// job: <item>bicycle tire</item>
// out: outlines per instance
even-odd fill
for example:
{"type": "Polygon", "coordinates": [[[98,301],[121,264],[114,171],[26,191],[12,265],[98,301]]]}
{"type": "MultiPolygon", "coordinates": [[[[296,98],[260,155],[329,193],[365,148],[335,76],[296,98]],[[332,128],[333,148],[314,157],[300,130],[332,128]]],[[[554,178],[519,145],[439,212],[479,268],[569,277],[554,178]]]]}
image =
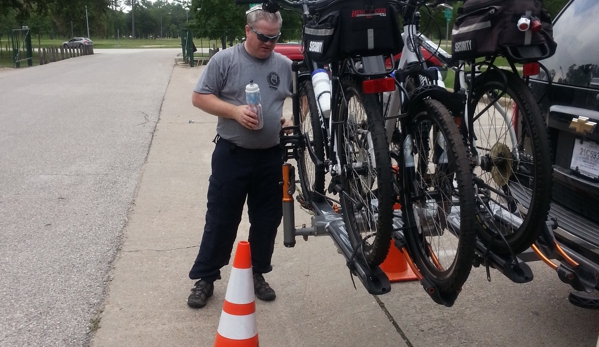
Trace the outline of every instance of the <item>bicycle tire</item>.
{"type": "Polygon", "coordinates": [[[298,91],[299,103],[299,108],[298,123],[300,127],[300,132],[303,137],[303,145],[297,161],[302,197],[307,208],[311,209],[311,202],[317,202],[324,201],[324,192],[325,170],[323,166],[318,167],[310,155],[310,150],[322,163],[324,160],[324,146],[323,133],[316,99],[314,93],[311,80],[306,80],[300,84],[298,91]]]}
{"type": "Polygon", "coordinates": [[[392,171],[388,145],[386,138],[381,106],[377,94],[364,94],[358,81],[351,77],[341,78],[341,85],[348,104],[341,101],[337,118],[343,125],[338,127],[337,147],[341,168],[341,187],[340,200],[345,226],[351,244],[357,255],[361,256],[369,266],[379,266],[387,256],[390,246],[393,218],[393,202],[392,171]]]}
{"type": "Polygon", "coordinates": [[[402,123],[402,155],[399,186],[403,225],[407,249],[421,273],[434,284],[441,293],[458,293],[469,276],[475,254],[476,230],[474,219],[474,189],[467,150],[457,126],[446,107],[438,100],[424,99],[402,123]]]}
{"type": "Polygon", "coordinates": [[[480,226],[479,236],[485,245],[498,254],[518,254],[530,247],[537,238],[547,218],[551,199],[552,173],[551,158],[548,134],[544,118],[539,106],[532,92],[521,78],[513,72],[492,70],[485,73],[475,80],[472,105],[478,105],[470,110],[472,127],[476,140],[476,148],[480,164],[474,170],[474,174],[479,180],[477,186],[477,219],[480,226]],[[500,110],[512,111],[511,120],[501,114],[500,110]],[[512,108],[516,104],[516,115],[512,108]],[[490,103],[492,106],[484,110],[490,103]],[[510,137],[510,129],[514,130],[510,137]]]}

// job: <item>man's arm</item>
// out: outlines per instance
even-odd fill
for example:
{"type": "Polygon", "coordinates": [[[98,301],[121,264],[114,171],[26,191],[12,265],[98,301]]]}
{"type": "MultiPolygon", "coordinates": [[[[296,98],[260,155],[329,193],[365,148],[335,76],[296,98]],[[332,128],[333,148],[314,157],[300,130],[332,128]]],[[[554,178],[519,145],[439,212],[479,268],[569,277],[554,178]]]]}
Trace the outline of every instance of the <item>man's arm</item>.
{"type": "Polygon", "coordinates": [[[243,126],[251,130],[253,130],[258,124],[257,115],[246,105],[241,105],[237,106],[224,101],[213,94],[204,94],[193,92],[192,99],[192,104],[196,107],[208,113],[216,116],[235,120],[243,126]]]}

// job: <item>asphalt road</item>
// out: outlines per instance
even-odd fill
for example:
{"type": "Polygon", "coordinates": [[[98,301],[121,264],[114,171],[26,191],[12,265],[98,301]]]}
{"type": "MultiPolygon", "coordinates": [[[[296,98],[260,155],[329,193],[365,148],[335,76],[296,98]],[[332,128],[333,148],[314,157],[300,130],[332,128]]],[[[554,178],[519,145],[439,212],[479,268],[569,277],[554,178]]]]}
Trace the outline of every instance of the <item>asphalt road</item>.
{"type": "Polygon", "coordinates": [[[118,251],[143,164],[147,155],[177,50],[157,50],[97,51],[95,55],[74,58],[37,67],[0,71],[0,346],[79,346],[87,344],[103,301],[111,263],[118,251]]]}

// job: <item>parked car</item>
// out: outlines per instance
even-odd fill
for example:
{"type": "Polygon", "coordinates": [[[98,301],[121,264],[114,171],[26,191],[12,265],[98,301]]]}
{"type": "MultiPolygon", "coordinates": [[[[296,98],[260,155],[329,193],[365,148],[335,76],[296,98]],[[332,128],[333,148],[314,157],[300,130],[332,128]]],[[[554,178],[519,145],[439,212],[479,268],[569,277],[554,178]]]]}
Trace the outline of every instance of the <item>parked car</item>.
{"type": "Polygon", "coordinates": [[[557,229],[553,231],[559,244],[579,263],[595,273],[595,284],[599,273],[599,125],[599,44],[598,29],[599,3],[595,0],[571,0],[554,21],[554,37],[558,45],[555,55],[541,62],[548,69],[531,78],[531,86],[546,113],[554,164],[552,204],[549,215],[557,221],[557,229]]]}
{"type": "Polygon", "coordinates": [[[293,61],[299,61],[303,60],[303,54],[301,49],[301,45],[298,43],[277,43],[275,46],[274,51],[279,53],[287,57],[293,61]]]}
{"type": "Polygon", "coordinates": [[[89,46],[93,45],[93,43],[91,39],[83,37],[74,37],[68,41],[64,42],[63,42],[62,46],[65,48],[79,48],[83,46],[89,46]]]}

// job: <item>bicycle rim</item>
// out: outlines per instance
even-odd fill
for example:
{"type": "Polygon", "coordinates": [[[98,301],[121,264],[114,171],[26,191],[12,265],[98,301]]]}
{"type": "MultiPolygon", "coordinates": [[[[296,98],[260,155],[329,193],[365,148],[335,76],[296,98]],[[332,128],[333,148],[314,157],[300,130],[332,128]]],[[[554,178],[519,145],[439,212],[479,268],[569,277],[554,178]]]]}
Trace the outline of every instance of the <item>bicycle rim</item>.
{"type": "Polygon", "coordinates": [[[473,170],[477,179],[477,218],[481,227],[480,237],[494,252],[500,254],[519,253],[527,249],[537,238],[546,220],[550,204],[551,195],[552,171],[548,136],[544,119],[532,92],[518,76],[508,71],[502,72],[490,71],[475,86],[474,97],[476,108],[470,112],[473,116],[473,130],[476,138],[475,147],[480,165],[473,170]]]}
{"type": "Polygon", "coordinates": [[[388,148],[383,123],[381,108],[376,95],[363,94],[357,82],[349,77],[341,81],[348,104],[340,107],[340,119],[344,121],[344,125],[339,127],[338,145],[342,171],[342,183],[341,202],[345,225],[351,243],[359,256],[363,257],[369,266],[376,266],[383,262],[389,250],[392,229],[393,209],[393,200],[391,166],[388,148]]]}
{"type": "Polygon", "coordinates": [[[466,148],[457,127],[447,109],[438,100],[424,100],[423,108],[407,121],[402,139],[403,165],[401,169],[401,195],[402,213],[408,250],[423,275],[430,279],[441,292],[454,293],[459,291],[469,276],[474,256],[476,233],[474,218],[474,191],[466,148]]]}
{"type": "Polygon", "coordinates": [[[311,208],[310,204],[313,201],[324,201],[324,167],[318,167],[309,153],[311,152],[322,162],[324,159],[324,152],[323,133],[320,124],[319,113],[311,81],[307,80],[300,85],[298,92],[299,100],[299,119],[300,131],[304,141],[298,160],[298,170],[303,199],[306,207],[311,208]]]}

